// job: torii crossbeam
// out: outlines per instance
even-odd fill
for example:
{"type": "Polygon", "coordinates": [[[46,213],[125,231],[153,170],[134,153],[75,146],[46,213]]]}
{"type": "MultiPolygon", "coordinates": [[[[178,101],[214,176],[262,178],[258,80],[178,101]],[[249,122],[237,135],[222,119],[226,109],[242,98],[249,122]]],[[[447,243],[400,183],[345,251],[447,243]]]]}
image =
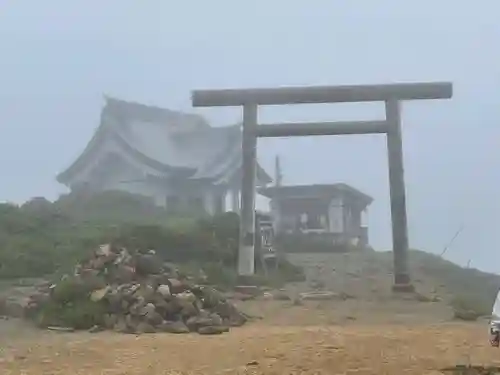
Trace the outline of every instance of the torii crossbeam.
{"type": "Polygon", "coordinates": [[[256,168],[256,145],[258,137],[280,137],[359,134],[386,134],[388,155],[394,267],[394,291],[410,291],[414,290],[410,277],[408,259],[408,235],[401,128],[401,115],[400,102],[407,100],[421,100],[448,99],[452,97],[453,89],[451,82],[437,82],[433,83],[415,83],[376,85],[296,87],[278,88],[207,90],[193,91],[192,102],[194,107],[243,106],[242,167],[241,207],[240,240],[239,244],[238,271],[241,276],[254,275],[256,168]],[[371,121],[258,124],[258,105],[314,104],[323,103],[370,102],[380,101],[385,102],[386,119],[382,121],[371,121]]]}

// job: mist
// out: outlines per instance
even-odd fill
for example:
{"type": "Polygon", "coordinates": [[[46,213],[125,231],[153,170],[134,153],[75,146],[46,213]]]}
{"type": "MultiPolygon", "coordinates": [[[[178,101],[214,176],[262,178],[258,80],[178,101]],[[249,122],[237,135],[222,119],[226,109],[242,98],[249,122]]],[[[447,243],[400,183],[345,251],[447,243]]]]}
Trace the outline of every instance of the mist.
{"type": "MultiPolygon", "coordinates": [[[[500,184],[500,139],[498,95],[500,91],[500,51],[496,46],[500,37],[500,5],[497,1],[454,2],[450,0],[398,2],[393,0],[371,2],[323,1],[301,2],[256,0],[247,3],[224,0],[170,3],[157,0],[142,2],[129,0],[70,2],[55,0],[46,2],[0,1],[0,41],[3,48],[0,75],[0,167],[4,175],[0,190],[0,200],[21,202],[38,195],[54,199],[67,190],[54,179],[81,153],[98,125],[104,95],[172,109],[200,113],[216,127],[241,121],[240,110],[212,109],[193,109],[189,99],[193,89],[386,83],[425,81],[453,81],[454,99],[403,104],[403,134],[408,206],[410,246],[439,254],[462,225],[464,229],[446,255],[451,261],[497,273],[500,253],[496,251],[500,184]]],[[[264,167],[272,173],[275,154],[281,155],[285,184],[347,182],[375,199],[369,210],[370,243],[379,250],[391,248],[391,239],[386,147],[383,135],[259,140],[258,158],[264,167]]],[[[259,116],[263,122],[376,119],[383,116],[383,106],[376,104],[355,104],[264,108],[259,116]]]]}

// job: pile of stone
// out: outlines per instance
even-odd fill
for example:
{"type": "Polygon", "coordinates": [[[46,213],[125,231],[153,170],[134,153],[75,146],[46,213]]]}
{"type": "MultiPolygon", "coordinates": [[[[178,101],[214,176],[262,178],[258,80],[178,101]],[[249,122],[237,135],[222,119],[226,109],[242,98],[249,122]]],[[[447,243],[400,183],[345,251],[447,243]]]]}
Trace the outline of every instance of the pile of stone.
{"type": "Polygon", "coordinates": [[[87,291],[85,295],[91,302],[103,307],[104,315],[101,323],[92,327],[92,331],[110,329],[125,333],[148,333],[159,332],[180,333],[197,332],[201,334],[216,334],[228,331],[230,327],[243,325],[247,320],[247,316],[235,308],[220,292],[209,286],[196,284],[195,280],[183,275],[172,265],[161,261],[152,250],[131,252],[124,248],[120,248],[109,245],[102,245],[87,260],[77,265],[74,275],[63,278],[60,283],[49,286],[44,293],[33,296],[28,306],[29,310],[34,311],[44,303],[56,298],[58,285],[71,279],[72,285],[77,284],[87,291]]]}

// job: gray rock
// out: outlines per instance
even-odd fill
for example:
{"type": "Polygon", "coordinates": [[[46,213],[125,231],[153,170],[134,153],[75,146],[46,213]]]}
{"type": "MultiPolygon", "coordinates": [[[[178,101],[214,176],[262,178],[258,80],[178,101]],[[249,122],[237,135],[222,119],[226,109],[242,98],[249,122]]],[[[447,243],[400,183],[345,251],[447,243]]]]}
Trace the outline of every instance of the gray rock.
{"type": "Polygon", "coordinates": [[[76,330],[72,327],[56,326],[48,326],[47,329],[48,330],[56,332],[73,332],[76,330]]]}
{"type": "Polygon", "coordinates": [[[133,283],[129,284],[124,284],[119,287],[119,290],[123,293],[124,297],[131,297],[140,289],[141,285],[137,283],[133,283]]]}
{"type": "Polygon", "coordinates": [[[134,316],[129,314],[124,317],[126,324],[128,328],[131,332],[135,332],[136,330],[137,325],[139,324],[140,320],[137,316],[134,316]]]}
{"type": "Polygon", "coordinates": [[[163,305],[161,309],[162,312],[165,317],[172,317],[180,314],[183,308],[181,304],[175,299],[172,300],[167,302],[166,301],[166,305],[163,305]]]}
{"type": "Polygon", "coordinates": [[[169,278],[167,284],[168,282],[169,289],[172,294],[178,294],[184,292],[188,289],[188,286],[184,283],[177,279],[169,278]]]}
{"type": "Polygon", "coordinates": [[[147,285],[141,285],[133,295],[137,298],[145,299],[143,300],[147,302],[151,302],[154,300],[155,294],[155,289],[150,285],[145,284],[147,285]]]}
{"type": "Polygon", "coordinates": [[[156,331],[156,329],[150,324],[146,322],[139,322],[136,328],[136,333],[155,333],[156,331]]]}
{"type": "Polygon", "coordinates": [[[177,293],[175,296],[177,300],[188,303],[192,303],[196,301],[197,299],[196,295],[193,293],[189,291],[183,291],[185,292],[177,293]]]}
{"type": "Polygon", "coordinates": [[[138,297],[140,298],[137,298],[136,302],[131,305],[128,311],[131,313],[129,314],[138,315],[143,315],[143,309],[146,305],[146,301],[142,297],[138,297]]]}
{"type": "Polygon", "coordinates": [[[149,314],[145,317],[147,322],[152,325],[155,326],[159,325],[162,323],[163,319],[163,317],[156,311],[150,314],[149,314]]]}
{"type": "Polygon", "coordinates": [[[219,315],[215,313],[211,313],[209,316],[210,319],[212,323],[212,325],[217,326],[222,326],[223,324],[223,320],[219,315]]]}
{"type": "Polygon", "coordinates": [[[103,288],[101,288],[93,291],[90,295],[90,297],[91,301],[96,302],[98,302],[102,300],[107,296],[111,289],[111,287],[110,286],[106,286],[103,288]]]}
{"type": "Polygon", "coordinates": [[[193,293],[188,292],[185,292],[175,295],[175,304],[181,308],[179,310],[182,316],[186,319],[190,317],[198,315],[199,311],[195,304],[196,298],[193,293]]]}
{"type": "Polygon", "coordinates": [[[147,303],[147,304],[143,306],[140,310],[139,315],[144,316],[150,316],[152,315],[156,312],[156,308],[154,304],[152,303],[147,303]]]}
{"type": "Polygon", "coordinates": [[[164,297],[166,298],[171,296],[171,293],[169,285],[163,284],[162,284],[158,286],[157,291],[160,294],[164,297]]]}
{"type": "Polygon", "coordinates": [[[185,318],[193,317],[198,315],[198,311],[196,307],[193,303],[189,304],[186,304],[183,306],[181,311],[180,314],[185,318]]]}
{"type": "MultiPolygon", "coordinates": [[[[128,300],[124,299],[123,298],[120,302],[119,307],[121,311],[128,311],[131,307],[131,306],[128,300]]],[[[138,307],[139,309],[141,305],[139,303],[138,307]]]]}
{"type": "Polygon", "coordinates": [[[89,329],[88,332],[91,333],[97,333],[103,331],[105,328],[98,325],[95,325],[89,329]]]}
{"type": "Polygon", "coordinates": [[[220,326],[204,326],[206,327],[202,327],[198,328],[197,332],[200,334],[205,335],[210,335],[221,334],[225,332],[228,332],[228,327],[220,326]]]}
{"type": "Polygon", "coordinates": [[[337,293],[326,291],[321,291],[319,292],[312,292],[300,293],[300,298],[304,301],[322,301],[333,300],[339,298],[339,296],[337,293]]]}
{"type": "Polygon", "coordinates": [[[110,279],[114,281],[116,283],[127,283],[132,282],[135,278],[135,272],[133,267],[126,265],[117,265],[109,272],[110,275],[110,279]]]}
{"type": "Polygon", "coordinates": [[[278,291],[274,293],[273,294],[273,299],[279,301],[290,301],[291,299],[291,298],[286,292],[282,291],[278,291]]]}
{"type": "Polygon", "coordinates": [[[137,254],[135,261],[135,270],[138,275],[153,275],[162,273],[163,269],[162,267],[162,263],[157,256],[149,254],[137,254]]]}
{"type": "Polygon", "coordinates": [[[199,316],[194,316],[190,318],[185,322],[190,331],[198,331],[200,327],[215,326],[222,326],[223,322],[222,318],[218,315],[213,313],[212,314],[208,313],[202,311],[199,316]]]}
{"type": "Polygon", "coordinates": [[[159,330],[163,332],[176,334],[189,333],[190,331],[188,327],[181,321],[165,321],[159,326],[159,330]]]}
{"type": "Polygon", "coordinates": [[[212,309],[216,307],[217,305],[226,301],[223,295],[219,292],[213,288],[209,287],[204,287],[200,289],[202,290],[201,291],[203,302],[203,307],[207,309],[212,309]]]}
{"type": "Polygon", "coordinates": [[[213,311],[219,315],[222,319],[228,322],[231,326],[236,327],[244,325],[247,321],[246,316],[239,311],[235,306],[228,302],[222,302],[224,303],[219,303],[213,311]]]}
{"type": "Polygon", "coordinates": [[[156,308],[156,310],[161,316],[165,317],[169,315],[170,307],[170,302],[164,299],[160,296],[157,296],[153,302],[156,308]]]}
{"type": "Polygon", "coordinates": [[[114,331],[120,333],[130,333],[131,331],[127,324],[126,320],[123,318],[119,318],[115,324],[113,328],[114,331]]]}
{"type": "Polygon", "coordinates": [[[112,314],[106,314],[103,319],[104,323],[104,326],[108,329],[113,329],[117,322],[118,322],[118,318],[116,315],[112,314]]]}

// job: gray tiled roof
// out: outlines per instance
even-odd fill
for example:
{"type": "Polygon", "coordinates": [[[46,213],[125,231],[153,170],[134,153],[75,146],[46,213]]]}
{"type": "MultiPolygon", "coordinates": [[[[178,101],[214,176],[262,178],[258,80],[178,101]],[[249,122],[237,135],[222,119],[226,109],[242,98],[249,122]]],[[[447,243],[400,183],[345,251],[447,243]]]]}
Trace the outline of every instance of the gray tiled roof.
{"type": "MultiPolygon", "coordinates": [[[[240,167],[241,163],[241,133],[240,126],[210,127],[203,117],[194,114],[190,114],[108,98],[102,112],[100,126],[80,157],[65,171],[58,176],[58,180],[64,183],[85,161],[89,154],[94,152],[104,137],[114,136],[126,149],[144,162],[160,169],[183,169],[191,178],[218,179],[240,167]]],[[[270,177],[259,167],[259,172],[270,182],[270,177]]]]}
{"type": "Polygon", "coordinates": [[[373,202],[373,198],[349,185],[344,183],[336,183],[334,184],[323,184],[301,185],[276,186],[261,188],[259,189],[259,193],[264,196],[272,199],[279,195],[280,198],[297,197],[328,197],[333,196],[336,192],[341,191],[351,194],[364,201],[367,206],[373,202]]]}

